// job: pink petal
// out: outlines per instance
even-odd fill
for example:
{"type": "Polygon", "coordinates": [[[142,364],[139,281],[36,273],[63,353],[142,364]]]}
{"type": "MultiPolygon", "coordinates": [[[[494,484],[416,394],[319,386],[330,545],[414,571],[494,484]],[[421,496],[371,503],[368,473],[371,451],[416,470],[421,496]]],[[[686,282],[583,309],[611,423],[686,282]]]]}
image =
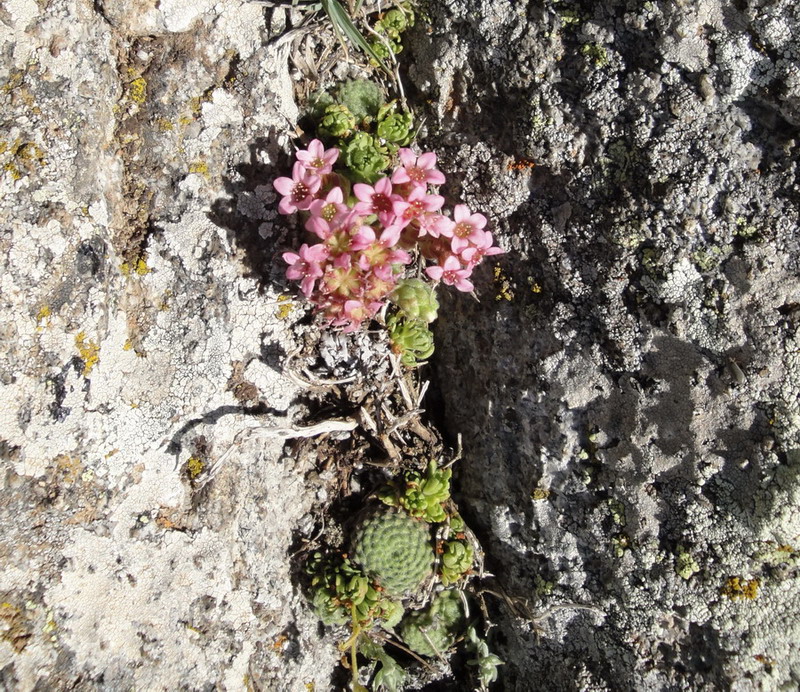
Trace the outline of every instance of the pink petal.
{"type": "Polygon", "coordinates": [[[398,152],[399,157],[403,165],[409,167],[415,165],[417,158],[413,151],[408,148],[401,148],[398,152]]]}
{"type": "Polygon", "coordinates": [[[384,177],[377,181],[374,186],[375,192],[389,196],[392,194],[392,183],[390,177],[384,177]]]}
{"type": "Polygon", "coordinates": [[[290,196],[285,196],[279,203],[278,209],[281,214],[285,215],[289,215],[293,213],[299,209],[293,202],[290,196]]]}
{"type": "Polygon", "coordinates": [[[441,171],[435,170],[430,170],[427,175],[427,182],[433,185],[443,185],[446,179],[444,175],[441,171]]]}
{"type": "Polygon", "coordinates": [[[300,259],[299,255],[293,252],[284,252],[282,255],[283,260],[289,265],[293,265],[297,263],[300,259]]]}
{"type": "Polygon", "coordinates": [[[395,225],[387,227],[380,236],[380,241],[386,248],[395,246],[399,240],[402,231],[402,227],[396,224],[395,225]]]}
{"type": "Polygon", "coordinates": [[[442,267],[437,265],[433,265],[425,269],[425,273],[431,278],[435,280],[441,280],[444,271],[442,267]]]}
{"type": "Polygon", "coordinates": [[[457,257],[453,255],[449,255],[445,260],[442,266],[444,271],[455,271],[461,269],[461,264],[457,257]]]}
{"type": "Polygon", "coordinates": [[[458,278],[454,283],[457,290],[464,292],[470,292],[474,290],[474,285],[471,281],[462,278],[458,278]]]}
{"type": "Polygon", "coordinates": [[[401,184],[410,182],[410,178],[405,168],[399,168],[392,174],[391,181],[394,184],[401,184]]]}
{"type": "Polygon", "coordinates": [[[278,193],[285,196],[290,195],[294,187],[296,181],[290,178],[286,177],[278,177],[273,183],[274,187],[278,193]]]}
{"type": "Polygon", "coordinates": [[[372,195],[374,194],[375,190],[371,185],[360,183],[356,183],[353,187],[353,192],[357,199],[363,202],[371,202],[372,195]]]}
{"type": "Polygon", "coordinates": [[[419,156],[416,161],[416,165],[420,168],[425,169],[432,169],[436,164],[436,154],[432,152],[427,152],[419,156]]]}

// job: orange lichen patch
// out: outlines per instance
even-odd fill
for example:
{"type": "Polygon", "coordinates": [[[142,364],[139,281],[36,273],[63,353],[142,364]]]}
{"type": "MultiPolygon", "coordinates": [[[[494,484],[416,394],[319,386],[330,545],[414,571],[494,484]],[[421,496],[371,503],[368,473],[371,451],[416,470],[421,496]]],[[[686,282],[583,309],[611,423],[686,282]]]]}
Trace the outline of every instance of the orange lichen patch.
{"type": "Polygon", "coordinates": [[[753,600],[757,597],[760,584],[759,580],[755,578],[748,580],[737,577],[730,577],[720,591],[722,594],[732,600],[753,600]]]}
{"type": "Polygon", "coordinates": [[[99,361],[99,345],[93,341],[87,340],[85,332],[79,332],[75,337],[75,344],[78,350],[80,356],[84,364],[83,376],[88,377],[94,367],[99,361]]]}
{"type": "Polygon", "coordinates": [[[61,454],[55,458],[56,469],[62,477],[64,482],[71,484],[74,483],[82,469],[82,462],[76,457],[72,457],[66,454],[61,454]]]}
{"type": "Polygon", "coordinates": [[[516,158],[511,160],[507,165],[507,170],[521,171],[528,172],[536,166],[535,162],[529,159],[523,157],[521,158],[516,158]]]}
{"type": "Polygon", "coordinates": [[[32,634],[29,624],[24,615],[22,609],[8,602],[4,602],[0,604],[0,640],[9,643],[16,653],[20,653],[25,649],[32,634]]]}

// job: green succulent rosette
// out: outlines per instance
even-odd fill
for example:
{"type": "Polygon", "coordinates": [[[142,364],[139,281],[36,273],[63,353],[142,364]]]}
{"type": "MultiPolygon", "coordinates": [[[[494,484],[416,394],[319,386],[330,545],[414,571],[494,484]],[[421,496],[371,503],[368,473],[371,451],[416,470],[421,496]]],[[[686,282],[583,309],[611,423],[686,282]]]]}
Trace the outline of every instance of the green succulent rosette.
{"type": "Polygon", "coordinates": [[[418,278],[401,279],[390,296],[390,300],[398,307],[405,317],[412,320],[419,320],[428,324],[434,321],[437,316],[439,305],[435,295],[435,287],[431,284],[418,278]]]}
{"type": "Polygon", "coordinates": [[[434,341],[433,334],[424,320],[416,319],[407,319],[400,315],[393,315],[387,321],[389,336],[394,351],[400,355],[401,362],[410,369],[419,366],[434,353],[434,341]]]}
{"type": "Polygon", "coordinates": [[[339,139],[347,137],[356,129],[357,125],[356,117],[350,111],[346,106],[339,104],[328,105],[324,110],[323,115],[318,127],[318,132],[320,136],[330,139],[339,139]]]}
{"type": "Polygon", "coordinates": [[[370,134],[360,131],[354,133],[353,137],[343,146],[343,163],[349,170],[354,181],[372,184],[382,177],[385,170],[390,166],[390,160],[384,147],[370,134]]]}
{"type": "Polygon", "coordinates": [[[377,118],[378,112],[385,102],[380,86],[374,82],[364,79],[354,79],[342,82],[336,90],[337,102],[343,105],[351,112],[358,122],[373,120],[377,118]]]}
{"type": "Polygon", "coordinates": [[[403,619],[398,628],[400,636],[409,649],[423,656],[434,657],[447,651],[466,627],[466,620],[460,595],[457,590],[450,589],[439,593],[427,608],[410,613],[403,619]]]}
{"type": "Polygon", "coordinates": [[[443,585],[448,586],[458,581],[472,568],[474,555],[472,547],[466,542],[459,540],[446,541],[442,545],[442,550],[440,568],[440,577],[443,585]]]}
{"type": "Polygon", "coordinates": [[[372,510],[360,521],[354,533],[352,559],[390,595],[399,596],[415,591],[431,575],[434,556],[430,533],[427,525],[412,518],[405,512],[380,507],[372,510]]]}

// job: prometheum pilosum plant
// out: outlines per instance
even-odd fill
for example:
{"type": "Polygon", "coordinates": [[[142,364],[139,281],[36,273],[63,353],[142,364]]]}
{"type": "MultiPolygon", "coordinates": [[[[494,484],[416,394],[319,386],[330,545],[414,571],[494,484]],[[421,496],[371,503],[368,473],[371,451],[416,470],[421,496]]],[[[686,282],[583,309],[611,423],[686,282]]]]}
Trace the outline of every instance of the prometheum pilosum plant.
{"type": "Polygon", "coordinates": [[[376,317],[391,302],[396,301],[397,312],[390,326],[393,344],[411,367],[433,351],[427,325],[436,315],[435,287],[442,283],[470,293],[474,287],[469,277],[484,257],[502,252],[494,243],[485,217],[463,205],[455,205],[451,216],[442,212],[445,200],[435,189],[446,181],[443,173],[437,169],[435,152],[418,154],[408,147],[395,147],[398,160],[390,174],[384,174],[392,159],[392,143],[383,137],[361,130],[353,131],[354,117],[340,105],[327,106],[321,124],[331,136],[349,137],[342,162],[339,147],[326,148],[320,139],[312,140],[306,149],[298,150],[291,177],[279,177],[273,184],[282,197],[278,208],[281,214],[301,213],[312,241],[302,244],[297,252],[284,252],[288,278],[299,282],[302,292],[326,324],[350,333],[376,317]]]}
{"type": "MultiPolygon", "coordinates": [[[[358,654],[381,664],[373,682],[376,688],[398,689],[405,678],[404,668],[384,649],[383,643],[389,641],[424,661],[425,657],[441,658],[467,636],[468,614],[463,590],[473,573],[475,550],[465,534],[466,528],[450,497],[450,469],[441,469],[432,460],[424,474],[408,471],[393,479],[377,492],[380,503],[373,503],[362,512],[349,533],[348,554],[314,552],[306,562],[306,571],[310,578],[308,595],[314,609],[324,623],[330,625],[350,624],[350,634],[340,648],[349,654],[354,690],[364,689],[359,682],[358,654]]],[[[499,665],[499,658],[486,659],[489,649],[481,658],[480,679],[491,679],[491,665],[499,665]]]]}

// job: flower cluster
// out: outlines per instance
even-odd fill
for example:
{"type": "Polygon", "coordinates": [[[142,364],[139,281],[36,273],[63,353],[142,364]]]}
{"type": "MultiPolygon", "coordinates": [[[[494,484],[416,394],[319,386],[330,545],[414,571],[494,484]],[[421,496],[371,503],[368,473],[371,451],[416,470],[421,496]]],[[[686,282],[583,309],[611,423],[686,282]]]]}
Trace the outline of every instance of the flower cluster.
{"type": "Polygon", "coordinates": [[[429,152],[418,156],[409,148],[399,148],[400,165],[388,176],[380,178],[374,184],[354,183],[332,169],[340,153],[336,148],[326,149],[320,140],[313,140],[306,150],[298,151],[292,177],[280,177],[274,181],[274,187],[283,197],[279,205],[281,214],[303,212],[306,217],[305,226],[317,242],[302,245],[298,252],[287,252],[282,255],[288,266],[286,277],[300,282],[302,292],[331,325],[354,331],[366,320],[373,318],[384,305],[403,277],[407,266],[417,260],[427,265],[423,271],[432,280],[454,286],[461,291],[473,291],[473,285],[469,278],[474,268],[484,257],[502,252],[485,228],[487,221],[483,214],[473,213],[464,205],[456,205],[451,217],[442,213],[445,199],[430,188],[445,183],[445,175],[436,168],[436,154],[429,152]]]}

